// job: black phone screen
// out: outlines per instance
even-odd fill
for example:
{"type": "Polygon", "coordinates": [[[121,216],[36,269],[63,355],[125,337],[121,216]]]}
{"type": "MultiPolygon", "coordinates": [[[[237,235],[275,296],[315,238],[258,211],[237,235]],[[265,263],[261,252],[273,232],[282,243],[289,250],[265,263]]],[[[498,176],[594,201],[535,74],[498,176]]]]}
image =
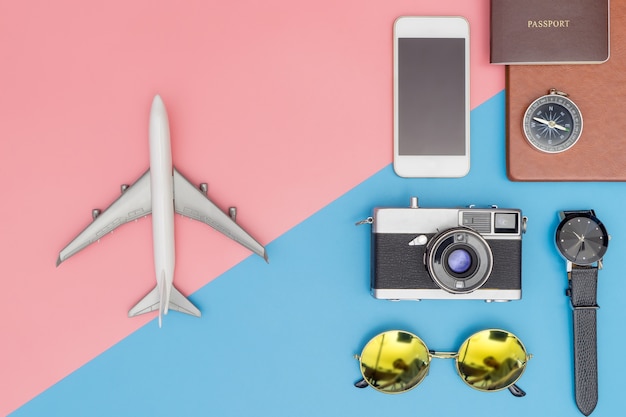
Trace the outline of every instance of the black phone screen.
{"type": "Polygon", "coordinates": [[[465,155],[466,117],[465,42],[465,38],[398,38],[398,81],[398,110],[398,154],[403,155],[465,155]]]}

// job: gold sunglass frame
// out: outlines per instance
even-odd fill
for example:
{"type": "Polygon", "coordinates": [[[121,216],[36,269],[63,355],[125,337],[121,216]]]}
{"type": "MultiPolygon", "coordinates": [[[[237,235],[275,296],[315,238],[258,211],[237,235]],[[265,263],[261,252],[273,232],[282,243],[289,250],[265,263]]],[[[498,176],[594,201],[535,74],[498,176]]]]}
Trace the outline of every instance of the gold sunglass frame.
{"type": "MultiPolygon", "coordinates": [[[[515,384],[525,372],[527,362],[532,358],[518,336],[508,331],[496,328],[489,328],[474,333],[461,344],[457,352],[444,352],[429,349],[423,340],[413,333],[405,330],[388,330],[375,335],[365,345],[360,355],[356,354],[354,358],[359,360],[362,379],[354,383],[356,387],[363,388],[370,386],[380,392],[388,394],[398,394],[406,392],[421,384],[430,371],[430,363],[433,358],[455,360],[457,373],[464,383],[471,388],[484,392],[493,392],[508,389],[515,397],[523,397],[526,393],[515,384]],[[417,342],[415,348],[421,353],[410,354],[415,359],[410,361],[412,374],[408,382],[404,381],[402,374],[409,371],[409,367],[402,358],[392,361],[388,358],[381,358],[385,337],[394,336],[398,339],[395,345],[417,342]],[[481,355],[474,354],[472,365],[465,363],[472,343],[482,343],[481,355]],[[364,357],[368,356],[368,348],[376,353],[376,365],[372,367],[364,363],[364,357]],[[488,379],[496,374],[501,375],[495,382],[489,382],[488,379]],[[492,350],[484,349],[484,344],[492,344],[492,350]],[[397,389],[384,389],[397,384],[401,386],[397,389]],[[386,366],[378,366],[381,360],[386,361],[386,366]],[[378,384],[377,375],[386,383],[378,384]],[[509,353],[503,356],[502,349],[509,353]],[[376,344],[380,345],[375,352],[376,344]],[[403,372],[395,371],[396,367],[403,372]],[[477,365],[478,361],[484,364],[477,365]]],[[[394,356],[388,352],[386,356],[394,356]]]]}

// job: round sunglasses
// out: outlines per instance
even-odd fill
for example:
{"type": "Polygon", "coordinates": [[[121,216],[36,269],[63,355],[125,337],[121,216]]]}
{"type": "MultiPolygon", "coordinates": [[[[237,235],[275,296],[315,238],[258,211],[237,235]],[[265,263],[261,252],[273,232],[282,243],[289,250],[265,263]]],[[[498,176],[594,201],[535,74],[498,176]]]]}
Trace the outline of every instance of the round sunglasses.
{"type": "Polygon", "coordinates": [[[462,380],[470,387],[485,392],[498,391],[508,388],[511,393],[518,397],[524,396],[525,392],[514,384],[524,372],[527,362],[531,357],[518,337],[508,331],[497,329],[488,329],[477,332],[465,340],[457,352],[440,352],[429,350],[425,343],[417,336],[407,331],[397,330],[388,331],[378,334],[367,343],[361,354],[354,357],[360,361],[360,368],[363,378],[354,385],[360,388],[370,386],[383,393],[403,393],[419,385],[427,375],[432,358],[455,359],[457,371],[462,380]]]}

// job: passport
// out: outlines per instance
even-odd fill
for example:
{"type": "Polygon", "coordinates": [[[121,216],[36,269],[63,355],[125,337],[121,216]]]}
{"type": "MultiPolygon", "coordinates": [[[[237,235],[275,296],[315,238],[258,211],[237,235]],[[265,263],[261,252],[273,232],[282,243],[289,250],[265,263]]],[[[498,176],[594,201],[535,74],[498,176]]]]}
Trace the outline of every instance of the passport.
{"type": "Polygon", "coordinates": [[[595,65],[506,65],[506,96],[507,176],[514,181],[626,181],[626,101],[626,0],[615,0],[610,3],[611,13],[610,37],[611,41],[611,57],[606,63],[595,65]],[[583,120],[582,136],[573,147],[561,153],[551,154],[540,152],[529,144],[523,133],[522,120],[525,111],[535,98],[547,94],[550,87],[565,92],[579,107],[583,120]]]}
{"type": "Polygon", "coordinates": [[[490,23],[490,61],[494,64],[556,64],[603,63],[609,59],[609,0],[491,0],[490,23]]]}

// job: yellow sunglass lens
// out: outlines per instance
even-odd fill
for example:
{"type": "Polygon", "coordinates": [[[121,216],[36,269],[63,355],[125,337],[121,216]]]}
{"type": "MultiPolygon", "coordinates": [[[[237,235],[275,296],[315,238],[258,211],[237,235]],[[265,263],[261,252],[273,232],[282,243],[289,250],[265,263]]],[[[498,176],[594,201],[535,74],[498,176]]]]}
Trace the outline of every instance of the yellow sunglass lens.
{"type": "Polygon", "coordinates": [[[428,349],[421,339],[411,333],[400,331],[388,331],[378,335],[370,340],[363,350],[360,358],[361,370],[364,378],[373,388],[386,393],[399,393],[404,392],[418,385],[423,379],[427,373],[430,360],[428,349]]]}
{"type": "Polygon", "coordinates": [[[482,391],[492,391],[504,389],[514,384],[522,374],[525,368],[528,357],[526,350],[520,340],[514,335],[506,331],[493,329],[478,332],[465,341],[459,349],[457,360],[457,369],[462,378],[469,386],[482,391]]]}

